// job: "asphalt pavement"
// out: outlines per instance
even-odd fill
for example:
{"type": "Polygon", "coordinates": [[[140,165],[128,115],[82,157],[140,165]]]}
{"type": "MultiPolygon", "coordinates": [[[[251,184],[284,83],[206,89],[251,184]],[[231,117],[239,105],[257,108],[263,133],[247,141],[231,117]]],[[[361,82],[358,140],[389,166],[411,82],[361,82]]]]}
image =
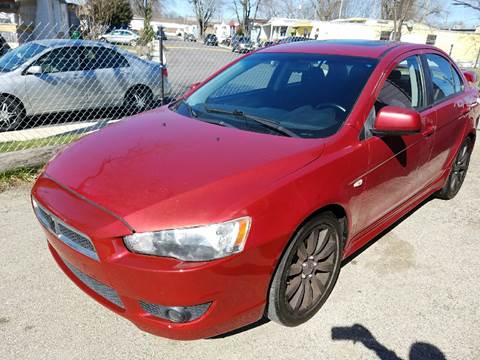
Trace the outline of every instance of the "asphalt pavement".
{"type": "Polygon", "coordinates": [[[450,201],[430,200],[343,266],[338,283],[330,298],[317,315],[304,325],[294,328],[286,328],[270,322],[222,338],[185,342],[163,339],[140,331],[135,326],[96,303],[75,286],[59,269],[48,252],[45,238],[30,208],[28,185],[0,193],[0,359],[97,359],[256,359],[407,359],[411,360],[430,359],[480,360],[480,185],[480,151],[477,147],[463,188],[455,199],[450,201]]]}

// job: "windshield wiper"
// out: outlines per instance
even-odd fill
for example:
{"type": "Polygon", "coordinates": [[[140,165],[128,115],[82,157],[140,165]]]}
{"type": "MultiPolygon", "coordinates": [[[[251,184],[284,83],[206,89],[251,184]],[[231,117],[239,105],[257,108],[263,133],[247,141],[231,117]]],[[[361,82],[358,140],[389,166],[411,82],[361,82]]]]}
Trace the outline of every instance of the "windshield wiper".
{"type": "Polygon", "coordinates": [[[240,110],[235,110],[231,111],[222,109],[214,108],[209,107],[205,106],[205,111],[212,113],[222,114],[235,116],[244,118],[255,122],[284,135],[291,137],[300,137],[297,134],[274,121],[253,115],[246,114],[240,110]]]}
{"type": "MultiPolygon", "coordinates": [[[[187,109],[191,117],[197,118],[198,120],[198,115],[191,105],[187,103],[184,99],[178,99],[174,104],[177,108],[181,105],[184,105],[187,109]]],[[[208,123],[225,127],[238,129],[237,127],[229,123],[220,120],[210,119],[206,119],[202,118],[200,120],[208,123]]]]}

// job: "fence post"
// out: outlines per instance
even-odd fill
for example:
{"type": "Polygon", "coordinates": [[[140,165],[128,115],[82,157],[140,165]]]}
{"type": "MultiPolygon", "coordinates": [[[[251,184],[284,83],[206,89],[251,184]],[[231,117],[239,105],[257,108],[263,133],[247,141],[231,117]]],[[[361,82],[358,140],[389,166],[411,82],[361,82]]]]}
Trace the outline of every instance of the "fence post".
{"type": "Polygon", "coordinates": [[[477,68],[479,65],[480,51],[480,47],[479,50],[477,54],[476,62],[475,63],[474,68],[477,68]]]}
{"type": "Polygon", "coordinates": [[[450,57],[452,55],[452,51],[453,51],[454,44],[451,44],[449,54],[450,57]]]}
{"type": "Polygon", "coordinates": [[[159,29],[160,34],[159,35],[159,51],[161,70],[161,105],[163,105],[165,100],[164,87],[164,69],[165,65],[163,59],[163,36],[164,32],[163,30],[163,26],[160,26],[159,29]]]}

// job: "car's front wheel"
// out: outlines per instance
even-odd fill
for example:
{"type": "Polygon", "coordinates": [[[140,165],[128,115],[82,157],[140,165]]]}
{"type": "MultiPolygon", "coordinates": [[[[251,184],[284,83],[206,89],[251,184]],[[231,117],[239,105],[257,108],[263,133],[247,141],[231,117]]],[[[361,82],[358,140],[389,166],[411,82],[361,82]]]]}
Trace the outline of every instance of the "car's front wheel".
{"type": "Polygon", "coordinates": [[[276,271],[270,288],[267,315],[271,320],[286,326],[297,326],[311,318],[322,306],[331,293],[336,282],[341,268],[342,250],[342,225],[334,214],[330,212],[325,212],[313,218],[302,226],[294,236],[290,244],[284,254],[276,271]]]}
{"type": "Polygon", "coordinates": [[[0,130],[5,131],[18,129],[22,124],[25,118],[25,112],[23,107],[21,103],[17,100],[11,97],[0,95],[0,130]]]}
{"type": "Polygon", "coordinates": [[[467,173],[470,161],[471,153],[473,149],[473,143],[470,138],[466,138],[459,150],[453,162],[450,172],[449,176],[443,188],[437,193],[437,197],[441,199],[447,200],[451,199],[456,196],[460,189],[463,183],[467,173]]]}

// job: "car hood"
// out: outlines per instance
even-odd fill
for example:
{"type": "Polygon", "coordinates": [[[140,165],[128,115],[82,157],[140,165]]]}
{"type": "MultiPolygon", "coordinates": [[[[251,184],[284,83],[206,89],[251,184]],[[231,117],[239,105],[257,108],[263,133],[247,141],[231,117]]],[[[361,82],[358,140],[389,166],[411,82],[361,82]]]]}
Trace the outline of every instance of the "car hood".
{"type": "Polygon", "coordinates": [[[124,120],[83,138],[62,151],[46,167],[45,174],[54,180],[122,217],[137,231],[151,231],[159,229],[194,225],[226,220],[235,216],[245,215],[243,211],[263,193],[271,188],[274,182],[313,161],[321,154],[323,147],[321,140],[291,138],[250,132],[213,125],[177,114],[165,107],[124,120]]]}

